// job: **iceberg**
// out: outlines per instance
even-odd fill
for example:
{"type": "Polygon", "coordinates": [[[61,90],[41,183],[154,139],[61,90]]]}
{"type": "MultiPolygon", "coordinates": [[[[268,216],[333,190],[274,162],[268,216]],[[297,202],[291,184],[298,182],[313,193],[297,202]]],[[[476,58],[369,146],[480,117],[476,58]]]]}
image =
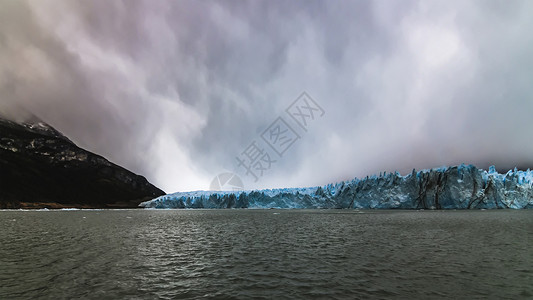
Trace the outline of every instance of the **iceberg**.
{"type": "Polygon", "coordinates": [[[533,208],[533,171],[522,171],[515,169],[503,174],[498,173],[493,165],[488,171],[472,166],[474,165],[463,165],[417,171],[413,170],[410,174],[403,176],[397,172],[381,174],[323,186],[304,188],[291,188],[239,191],[206,191],[180,192],[161,196],[149,201],[143,202],[138,206],[145,208],[213,208],[217,209],[228,208],[255,208],[259,209],[278,208],[313,209],[319,208],[354,209],[497,209],[501,208],[524,209],[533,208]]]}

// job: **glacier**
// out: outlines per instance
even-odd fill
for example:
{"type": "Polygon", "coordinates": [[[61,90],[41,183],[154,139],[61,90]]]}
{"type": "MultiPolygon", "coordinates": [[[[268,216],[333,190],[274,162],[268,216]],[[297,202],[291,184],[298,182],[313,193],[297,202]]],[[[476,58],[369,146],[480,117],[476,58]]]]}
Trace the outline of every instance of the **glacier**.
{"type": "Polygon", "coordinates": [[[523,209],[533,208],[533,171],[522,171],[515,169],[503,174],[498,173],[493,165],[488,171],[469,165],[464,165],[445,167],[418,171],[414,170],[409,174],[403,176],[397,172],[381,174],[323,186],[304,188],[291,188],[239,191],[206,191],[180,192],[161,196],[149,201],[143,202],[138,206],[145,208],[212,208],[216,209],[229,208],[251,208],[262,209],[273,208],[314,209],[318,208],[355,209],[496,209],[500,208],[523,209]]]}

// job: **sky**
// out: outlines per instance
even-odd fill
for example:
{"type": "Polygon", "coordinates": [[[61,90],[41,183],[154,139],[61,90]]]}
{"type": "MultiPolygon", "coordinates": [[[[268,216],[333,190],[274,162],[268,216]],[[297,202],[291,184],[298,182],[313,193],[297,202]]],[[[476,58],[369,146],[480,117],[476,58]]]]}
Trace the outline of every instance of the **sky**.
{"type": "Polygon", "coordinates": [[[219,173],[230,172],[241,178],[246,189],[314,186],[393,170],[405,174],[414,169],[423,169],[465,163],[484,168],[494,165],[500,170],[533,167],[533,1],[272,1],[21,1],[1,0],[0,5],[0,114],[19,121],[34,115],[53,126],[79,145],[139,174],[167,192],[206,190],[219,173]]]}

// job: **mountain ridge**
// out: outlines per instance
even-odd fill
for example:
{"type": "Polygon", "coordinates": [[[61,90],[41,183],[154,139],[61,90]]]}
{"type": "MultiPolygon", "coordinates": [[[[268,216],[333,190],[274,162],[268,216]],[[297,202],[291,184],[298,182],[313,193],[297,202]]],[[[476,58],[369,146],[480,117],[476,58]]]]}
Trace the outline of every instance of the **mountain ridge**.
{"type": "Polygon", "coordinates": [[[55,128],[38,119],[22,122],[16,122],[0,117],[0,208],[134,208],[141,202],[164,194],[164,192],[151,184],[142,176],[133,173],[122,167],[112,163],[103,157],[79,147],[55,128]]]}

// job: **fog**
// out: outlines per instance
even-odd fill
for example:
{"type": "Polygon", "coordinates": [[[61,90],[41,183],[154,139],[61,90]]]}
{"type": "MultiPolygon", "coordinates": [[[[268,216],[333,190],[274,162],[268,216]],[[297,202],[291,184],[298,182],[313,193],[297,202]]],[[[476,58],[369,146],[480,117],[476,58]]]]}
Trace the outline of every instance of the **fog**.
{"type": "Polygon", "coordinates": [[[417,169],[464,163],[470,163],[485,168],[493,164],[500,170],[531,167],[533,163],[533,83],[533,34],[533,2],[529,1],[290,1],[173,1],[1,1],[0,6],[0,114],[19,121],[35,115],[62,132],[79,145],[148,178],[153,183],[167,192],[208,189],[212,179],[221,172],[233,172],[241,177],[246,188],[262,188],[312,186],[388,171],[408,172],[417,169]],[[237,161],[254,141],[271,159],[262,175],[255,178],[237,161]],[[280,156],[263,138],[279,117],[296,138],[280,156]],[[304,91],[318,108],[303,127],[286,111],[304,91]]]}

